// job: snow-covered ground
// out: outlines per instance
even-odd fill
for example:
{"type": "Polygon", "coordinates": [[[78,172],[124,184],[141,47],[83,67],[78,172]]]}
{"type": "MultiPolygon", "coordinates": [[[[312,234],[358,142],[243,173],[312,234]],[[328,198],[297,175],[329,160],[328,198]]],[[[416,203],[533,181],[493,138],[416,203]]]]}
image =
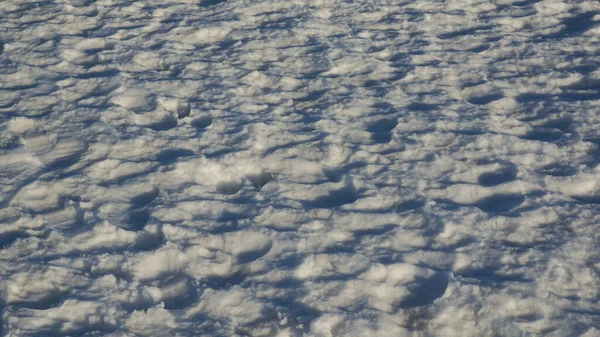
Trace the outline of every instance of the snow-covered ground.
{"type": "Polygon", "coordinates": [[[395,336],[600,336],[600,2],[593,0],[143,0],[1,0],[0,13],[0,336],[395,336]]]}

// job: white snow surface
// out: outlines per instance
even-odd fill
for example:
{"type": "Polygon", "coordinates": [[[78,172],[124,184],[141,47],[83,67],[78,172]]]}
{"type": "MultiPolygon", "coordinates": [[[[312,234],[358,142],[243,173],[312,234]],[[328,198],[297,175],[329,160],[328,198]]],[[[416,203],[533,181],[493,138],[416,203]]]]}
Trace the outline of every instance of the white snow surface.
{"type": "Polygon", "coordinates": [[[435,336],[600,336],[600,2],[593,0],[147,0],[1,0],[0,9],[0,336],[275,336],[280,337],[435,336]]]}

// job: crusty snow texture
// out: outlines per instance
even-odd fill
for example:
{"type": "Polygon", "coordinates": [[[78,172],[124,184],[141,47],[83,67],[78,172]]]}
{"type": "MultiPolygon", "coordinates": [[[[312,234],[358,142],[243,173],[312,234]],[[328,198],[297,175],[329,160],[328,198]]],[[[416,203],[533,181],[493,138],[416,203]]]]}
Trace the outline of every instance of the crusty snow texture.
{"type": "Polygon", "coordinates": [[[600,1],[591,0],[60,0],[0,0],[0,336],[206,336],[341,337],[600,336],[600,1]]]}

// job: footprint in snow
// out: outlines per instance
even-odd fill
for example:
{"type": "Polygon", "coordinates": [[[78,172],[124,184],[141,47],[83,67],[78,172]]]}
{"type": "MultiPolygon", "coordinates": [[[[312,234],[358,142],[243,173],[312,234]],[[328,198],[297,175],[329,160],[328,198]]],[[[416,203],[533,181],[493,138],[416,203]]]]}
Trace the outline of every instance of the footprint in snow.
{"type": "Polygon", "coordinates": [[[190,124],[195,127],[199,129],[205,129],[209,127],[213,122],[213,118],[209,116],[204,116],[193,119],[190,124]]]}
{"type": "Polygon", "coordinates": [[[262,233],[252,232],[236,232],[225,236],[224,250],[233,255],[236,259],[238,263],[245,264],[254,261],[263,257],[271,250],[273,243],[271,239],[266,235],[262,233]]]}
{"type": "Polygon", "coordinates": [[[498,185],[515,180],[517,176],[518,171],[516,165],[510,162],[501,162],[497,163],[481,163],[487,166],[485,171],[479,174],[477,178],[478,182],[481,186],[489,187],[498,185]]]}
{"type": "Polygon", "coordinates": [[[367,126],[367,131],[371,132],[371,138],[374,142],[379,143],[387,143],[391,141],[392,135],[391,131],[397,126],[398,122],[396,118],[384,118],[373,121],[367,126]]]}
{"type": "Polygon", "coordinates": [[[187,275],[172,275],[163,278],[157,281],[153,282],[154,289],[151,291],[155,301],[164,303],[164,308],[168,310],[176,310],[185,308],[197,302],[198,293],[193,281],[187,275]]]}
{"type": "Polygon", "coordinates": [[[243,186],[243,181],[240,179],[224,179],[226,180],[221,180],[216,183],[215,187],[217,192],[221,194],[231,195],[235,194],[239,192],[243,186]]]}

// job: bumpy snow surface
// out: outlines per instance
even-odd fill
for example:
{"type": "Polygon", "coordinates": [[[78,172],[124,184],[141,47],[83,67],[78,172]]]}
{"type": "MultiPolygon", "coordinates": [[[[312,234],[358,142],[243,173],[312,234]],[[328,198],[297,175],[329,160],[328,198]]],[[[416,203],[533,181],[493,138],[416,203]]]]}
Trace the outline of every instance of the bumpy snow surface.
{"type": "Polygon", "coordinates": [[[375,0],[371,1],[305,0],[98,0],[1,0],[0,9],[0,336],[318,336],[600,336],[600,2],[591,0],[375,0]]]}

